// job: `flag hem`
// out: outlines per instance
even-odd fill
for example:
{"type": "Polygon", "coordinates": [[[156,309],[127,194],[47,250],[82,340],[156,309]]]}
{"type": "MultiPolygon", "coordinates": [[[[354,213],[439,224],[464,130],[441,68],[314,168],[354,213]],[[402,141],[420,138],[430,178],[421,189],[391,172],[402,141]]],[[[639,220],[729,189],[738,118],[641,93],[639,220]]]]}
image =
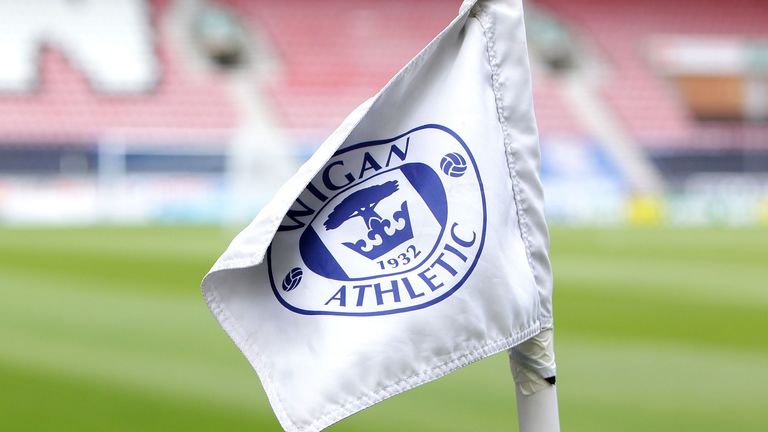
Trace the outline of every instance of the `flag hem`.
{"type": "MultiPolygon", "coordinates": [[[[547,323],[543,328],[553,328],[553,321],[551,303],[545,300],[552,290],[552,275],[548,253],[543,255],[536,251],[547,250],[549,242],[543,206],[543,193],[538,172],[540,157],[537,125],[535,120],[527,45],[525,36],[524,11],[522,3],[518,0],[513,10],[504,10],[506,6],[504,1],[490,2],[478,2],[473,8],[472,16],[479,23],[486,41],[486,55],[491,74],[491,86],[495,101],[498,121],[501,128],[517,216],[517,221],[528,264],[539,292],[538,301],[538,309],[539,319],[547,323]],[[524,89],[520,88],[528,94],[524,97],[531,102],[530,109],[521,109],[512,103],[508,90],[511,86],[509,76],[505,75],[501,65],[509,61],[512,56],[522,57],[521,61],[526,65],[528,79],[524,89]],[[508,47],[497,50],[497,35],[496,16],[493,12],[500,14],[519,13],[520,27],[511,30],[516,33],[523,33],[512,39],[522,41],[513,51],[508,47]],[[522,131],[510,126],[514,124],[532,125],[532,130],[522,131]],[[536,161],[536,167],[528,162],[532,159],[536,161]]],[[[509,28],[498,28],[502,36],[509,28]]]]}
{"type": "Polygon", "coordinates": [[[382,387],[378,390],[359,397],[320,416],[310,424],[300,425],[293,421],[285,409],[278,391],[271,378],[271,371],[262,360],[257,348],[249,341],[247,335],[237,321],[219,300],[215,290],[210,289],[207,278],[203,283],[203,294],[209,308],[229,336],[255,369],[280,424],[288,432],[318,432],[350,416],[389,398],[445,376],[468,365],[493,355],[510,349],[529,339],[552,324],[538,320],[525,329],[514,333],[508,337],[486,342],[478,347],[460,352],[454,352],[449,360],[439,362],[429,368],[407,377],[401,378],[382,387]]]}
{"type": "Polygon", "coordinates": [[[495,24],[491,16],[482,5],[477,5],[477,12],[475,17],[483,31],[486,42],[486,49],[491,74],[492,86],[499,124],[502,130],[503,142],[507,159],[507,164],[512,184],[513,197],[517,214],[518,226],[525,249],[527,260],[531,271],[535,276],[536,272],[533,260],[531,242],[529,236],[528,216],[525,211],[526,207],[526,202],[521,189],[516,161],[517,157],[513,148],[513,143],[507,118],[507,110],[505,110],[504,98],[502,94],[502,82],[500,76],[498,56],[496,50],[495,24]]]}

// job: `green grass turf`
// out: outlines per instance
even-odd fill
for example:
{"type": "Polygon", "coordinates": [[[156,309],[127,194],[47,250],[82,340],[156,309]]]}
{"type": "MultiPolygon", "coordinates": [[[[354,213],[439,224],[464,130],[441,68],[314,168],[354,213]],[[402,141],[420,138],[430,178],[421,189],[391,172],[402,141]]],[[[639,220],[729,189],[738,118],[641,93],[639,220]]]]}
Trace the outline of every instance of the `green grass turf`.
{"type": "MultiPolygon", "coordinates": [[[[279,430],[255,374],[207,311],[198,289],[199,281],[234,233],[214,228],[160,228],[0,229],[0,431],[114,431],[279,430]]],[[[768,420],[768,230],[660,229],[554,229],[553,258],[556,274],[556,317],[562,430],[566,431],[766,431],[768,420]]],[[[516,431],[513,385],[502,354],[385,402],[331,428],[336,431],[516,431]]]]}

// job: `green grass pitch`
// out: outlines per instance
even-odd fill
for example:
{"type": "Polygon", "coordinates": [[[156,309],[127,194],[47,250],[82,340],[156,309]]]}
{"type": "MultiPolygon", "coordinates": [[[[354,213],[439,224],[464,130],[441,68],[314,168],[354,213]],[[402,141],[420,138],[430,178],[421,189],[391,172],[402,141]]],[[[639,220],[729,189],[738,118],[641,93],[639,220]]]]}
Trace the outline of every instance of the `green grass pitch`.
{"type": "MultiPolygon", "coordinates": [[[[215,228],[154,228],[0,229],[0,431],[241,431],[280,430],[253,371],[206,309],[198,288],[199,281],[234,233],[215,228]]],[[[768,231],[756,229],[561,229],[553,229],[553,258],[556,275],[555,309],[562,430],[566,431],[766,431],[768,427],[768,231]]],[[[336,431],[516,431],[513,386],[504,355],[498,355],[383,403],[329,429],[336,431]]]]}

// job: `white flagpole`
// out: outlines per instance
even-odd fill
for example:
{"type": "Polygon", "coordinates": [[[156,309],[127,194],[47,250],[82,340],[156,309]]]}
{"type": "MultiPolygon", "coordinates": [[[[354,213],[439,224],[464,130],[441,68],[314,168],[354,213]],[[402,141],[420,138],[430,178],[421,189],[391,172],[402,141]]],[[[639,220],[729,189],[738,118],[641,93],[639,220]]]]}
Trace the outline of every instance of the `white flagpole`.
{"type": "Polygon", "coordinates": [[[545,330],[533,338],[516,347],[509,351],[511,368],[515,382],[519,429],[520,432],[559,432],[559,417],[555,379],[555,368],[552,330],[545,330]]]}
{"type": "Polygon", "coordinates": [[[518,416],[519,432],[560,432],[557,399],[556,385],[549,385],[534,393],[527,395],[522,392],[520,386],[516,384],[516,393],[518,416]]]}

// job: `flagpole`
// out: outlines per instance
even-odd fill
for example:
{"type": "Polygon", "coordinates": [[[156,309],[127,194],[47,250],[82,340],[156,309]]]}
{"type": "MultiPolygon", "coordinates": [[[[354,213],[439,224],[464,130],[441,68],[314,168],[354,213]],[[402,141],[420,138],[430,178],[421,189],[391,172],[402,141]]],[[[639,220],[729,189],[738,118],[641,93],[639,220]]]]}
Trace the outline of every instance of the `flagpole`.
{"type": "Polygon", "coordinates": [[[557,399],[556,385],[549,385],[534,393],[526,395],[522,390],[520,385],[516,385],[516,394],[519,429],[520,432],[559,432],[559,417],[557,399]]]}
{"type": "Polygon", "coordinates": [[[547,329],[509,351],[510,365],[515,382],[519,432],[559,432],[559,415],[557,399],[557,388],[555,382],[555,367],[552,330],[547,329]]]}

